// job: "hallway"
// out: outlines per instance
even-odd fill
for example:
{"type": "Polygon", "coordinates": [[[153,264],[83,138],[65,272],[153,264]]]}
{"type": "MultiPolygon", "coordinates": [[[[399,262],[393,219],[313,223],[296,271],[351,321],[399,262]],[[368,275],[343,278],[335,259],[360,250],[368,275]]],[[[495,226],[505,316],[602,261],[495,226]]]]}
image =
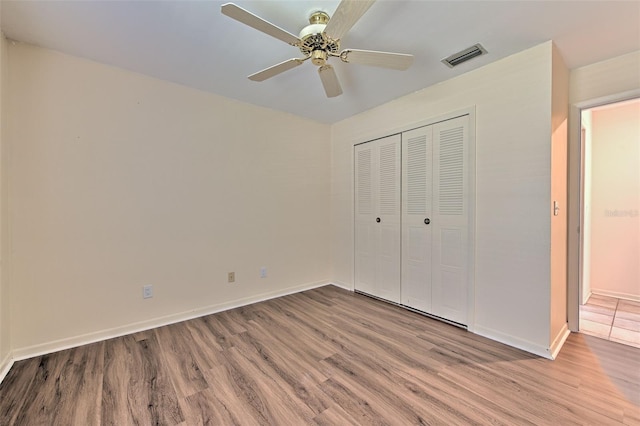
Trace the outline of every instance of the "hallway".
{"type": "Polygon", "coordinates": [[[591,295],[586,304],[580,306],[580,332],[597,337],[631,346],[640,348],[640,302],[593,294],[591,295]]]}

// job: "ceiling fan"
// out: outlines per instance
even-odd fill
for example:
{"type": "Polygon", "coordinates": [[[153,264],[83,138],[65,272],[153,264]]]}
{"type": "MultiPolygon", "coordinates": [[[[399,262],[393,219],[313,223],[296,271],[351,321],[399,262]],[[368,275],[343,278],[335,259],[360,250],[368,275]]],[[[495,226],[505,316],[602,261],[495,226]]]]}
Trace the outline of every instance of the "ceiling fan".
{"type": "Polygon", "coordinates": [[[343,37],[373,4],[376,0],[342,0],[331,18],[325,11],[315,11],[309,18],[309,25],[305,26],[297,36],[267,21],[232,3],[222,5],[221,10],[223,14],[262,32],[298,48],[304,56],[303,58],[293,58],[267,68],[251,75],[247,78],[254,81],[262,81],[299,66],[308,59],[316,66],[327,97],[334,97],[342,94],[342,88],[332,65],[327,63],[329,58],[336,57],[346,63],[352,63],[401,70],[407,70],[413,62],[413,55],[407,54],[354,49],[345,49],[340,52],[340,42],[343,37]]]}

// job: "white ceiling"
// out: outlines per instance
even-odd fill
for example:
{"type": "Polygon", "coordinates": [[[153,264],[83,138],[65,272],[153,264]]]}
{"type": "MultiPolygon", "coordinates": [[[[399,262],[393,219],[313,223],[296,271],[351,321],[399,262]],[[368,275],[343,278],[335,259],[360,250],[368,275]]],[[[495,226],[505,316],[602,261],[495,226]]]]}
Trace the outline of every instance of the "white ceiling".
{"type": "MultiPolygon", "coordinates": [[[[345,93],[333,99],[326,98],[316,70],[310,62],[261,83],[248,80],[245,76],[287,59],[301,56],[296,48],[243,25],[220,13],[221,1],[1,1],[1,27],[8,38],[49,48],[258,105],[292,113],[326,123],[332,123],[546,41],[554,39],[569,68],[579,67],[640,49],[640,1],[402,1],[378,0],[342,40],[342,47],[410,53],[415,55],[415,62],[408,71],[395,71],[333,61],[345,93]],[[478,42],[482,43],[489,53],[451,70],[442,64],[440,59],[478,42]]],[[[339,1],[247,1],[237,0],[236,4],[295,34],[306,25],[309,14],[315,10],[334,11],[339,1]]]]}

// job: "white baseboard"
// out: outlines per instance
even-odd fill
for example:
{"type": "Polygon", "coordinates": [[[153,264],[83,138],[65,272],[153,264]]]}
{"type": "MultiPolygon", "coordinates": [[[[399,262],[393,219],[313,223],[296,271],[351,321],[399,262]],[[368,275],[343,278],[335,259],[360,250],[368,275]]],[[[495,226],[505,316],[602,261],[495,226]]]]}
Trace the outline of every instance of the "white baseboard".
{"type": "Polygon", "coordinates": [[[354,290],[353,286],[349,284],[344,283],[340,281],[335,280],[330,283],[330,284],[343,289],[349,291],[353,292],[354,290]]]}
{"type": "Polygon", "coordinates": [[[9,354],[8,352],[4,358],[5,359],[0,360],[0,383],[3,383],[2,382],[8,373],[12,366],[14,362],[14,360],[10,351],[9,354]]]}
{"type": "Polygon", "coordinates": [[[633,294],[617,292],[592,288],[591,293],[592,294],[611,297],[628,300],[640,302],[640,294],[633,294]]]}
{"type": "MultiPolygon", "coordinates": [[[[0,384],[15,361],[21,360],[84,345],[143,331],[192,319],[284,296],[327,285],[332,285],[350,291],[354,291],[350,285],[337,281],[330,282],[324,281],[295,286],[275,291],[252,296],[180,313],[165,316],[122,326],[26,347],[14,349],[0,363],[0,384]]],[[[565,324],[549,349],[495,330],[476,325],[473,332],[477,334],[488,338],[545,358],[554,359],[570,333],[565,324]]]]}
{"type": "Polygon", "coordinates": [[[327,281],[308,283],[275,291],[252,296],[192,310],[185,312],[160,317],[122,326],[58,340],[16,349],[10,354],[14,361],[30,358],[88,344],[122,336],[159,327],[176,323],[224,311],[311,289],[331,284],[327,281]]]}
{"type": "Polygon", "coordinates": [[[480,326],[476,324],[474,328],[474,333],[490,339],[525,351],[544,358],[553,359],[550,349],[522,339],[491,329],[480,326]]]}
{"type": "Polygon", "coordinates": [[[553,341],[551,345],[550,350],[551,359],[555,359],[560,351],[571,332],[568,327],[568,323],[565,323],[553,341]]]}

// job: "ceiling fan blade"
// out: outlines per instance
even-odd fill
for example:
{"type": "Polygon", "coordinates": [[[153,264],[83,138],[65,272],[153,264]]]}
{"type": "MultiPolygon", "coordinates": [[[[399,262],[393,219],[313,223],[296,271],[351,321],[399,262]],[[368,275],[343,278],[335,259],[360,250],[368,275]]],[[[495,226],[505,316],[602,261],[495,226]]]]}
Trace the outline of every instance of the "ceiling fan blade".
{"type": "Polygon", "coordinates": [[[270,67],[253,74],[248,77],[251,80],[260,82],[279,74],[301,65],[304,61],[304,59],[293,58],[270,67]]]}
{"type": "Polygon", "coordinates": [[[334,13],[330,19],[324,31],[328,36],[335,40],[341,39],[365,13],[376,0],[342,0],[334,13]]]}
{"type": "Polygon", "coordinates": [[[329,98],[338,96],[343,93],[341,87],[334,69],[331,65],[328,64],[321,66],[318,70],[321,80],[327,96],[329,98]]]}
{"type": "Polygon", "coordinates": [[[409,68],[413,62],[415,56],[408,54],[395,53],[387,52],[375,51],[352,49],[348,49],[341,52],[340,57],[344,62],[351,63],[401,70],[405,70],[409,68]]]}
{"type": "Polygon", "coordinates": [[[226,3],[221,6],[221,12],[225,15],[273,37],[294,46],[298,45],[301,41],[298,37],[279,27],[232,3],[226,3]]]}

